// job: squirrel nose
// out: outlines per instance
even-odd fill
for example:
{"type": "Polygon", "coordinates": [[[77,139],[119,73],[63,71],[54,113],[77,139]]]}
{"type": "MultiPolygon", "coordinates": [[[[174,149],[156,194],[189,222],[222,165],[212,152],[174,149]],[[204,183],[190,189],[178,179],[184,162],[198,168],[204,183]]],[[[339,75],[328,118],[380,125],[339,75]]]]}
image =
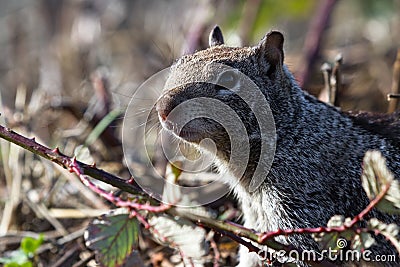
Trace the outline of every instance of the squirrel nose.
{"type": "Polygon", "coordinates": [[[164,113],[159,113],[159,117],[160,117],[162,121],[166,121],[167,119],[167,115],[163,114],[164,113]]]}

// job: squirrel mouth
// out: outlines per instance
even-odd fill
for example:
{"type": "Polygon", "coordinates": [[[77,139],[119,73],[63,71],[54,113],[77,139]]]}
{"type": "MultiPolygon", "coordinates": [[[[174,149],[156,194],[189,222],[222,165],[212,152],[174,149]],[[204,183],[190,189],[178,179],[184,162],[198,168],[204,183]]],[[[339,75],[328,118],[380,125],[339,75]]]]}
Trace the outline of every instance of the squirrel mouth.
{"type": "Polygon", "coordinates": [[[197,119],[193,120],[189,122],[183,126],[181,126],[177,123],[167,119],[168,120],[162,120],[160,119],[161,124],[164,129],[171,133],[178,138],[193,143],[198,143],[203,139],[207,137],[203,127],[201,123],[197,123],[196,121],[197,119]]]}

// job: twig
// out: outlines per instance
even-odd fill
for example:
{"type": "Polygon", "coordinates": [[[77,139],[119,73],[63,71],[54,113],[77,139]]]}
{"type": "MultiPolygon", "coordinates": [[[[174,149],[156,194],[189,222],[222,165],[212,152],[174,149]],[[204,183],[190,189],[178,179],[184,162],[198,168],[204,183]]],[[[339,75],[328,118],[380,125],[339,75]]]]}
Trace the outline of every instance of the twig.
{"type": "Polygon", "coordinates": [[[88,187],[93,191],[114,204],[119,207],[126,207],[132,209],[141,210],[145,210],[151,212],[157,213],[159,212],[163,212],[171,208],[171,205],[161,203],[159,206],[154,206],[146,204],[142,204],[131,201],[126,201],[114,195],[113,192],[107,192],[90,181],[83,173],[80,167],[76,158],[73,158],[68,165],[71,171],[78,175],[84,185],[88,187]]]}
{"type": "Polygon", "coordinates": [[[392,113],[393,112],[397,109],[398,99],[400,97],[392,97],[398,95],[400,92],[400,49],[398,49],[396,59],[393,65],[393,69],[392,86],[392,90],[391,88],[392,94],[388,94],[389,105],[388,109],[388,113],[392,113]]]}
{"type": "Polygon", "coordinates": [[[275,231],[264,233],[257,234],[259,237],[259,241],[258,243],[262,244],[266,244],[267,241],[272,238],[283,235],[288,236],[286,235],[301,234],[325,233],[336,232],[343,232],[354,227],[357,223],[364,219],[364,218],[385,196],[389,190],[391,185],[392,180],[382,186],[382,190],[380,192],[369,204],[366,208],[365,208],[348,223],[338,227],[323,227],[311,228],[289,229],[285,230],[279,229],[275,231]]]}
{"type": "MultiPolygon", "coordinates": [[[[398,244],[398,240],[397,242],[396,238],[391,235],[387,234],[386,233],[381,231],[378,229],[374,229],[374,234],[376,235],[380,235],[384,236],[387,240],[391,242],[391,243],[396,249],[400,256],[400,246],[398,244]]],[[[369,229],[366,230],[366,231],[367,232],[369,229]]]]}
{"type": "Polygon", "coordinates": [[[400,94],[393,94],[391,93],[387,95],[388,101],[390,101],[392,99],[400,99],[400,94]]]}
{"type": "Polygon", "coordinates": [[[74,267],[82,267],[87,266],[87,263],[93,259],[95,258],[95,252],[90,252],[90,254],[78,262],[71,266],[74,267]]]}
{"type": "MultiPolygon", "coordinates": [[[[250,240],[278,251],[282,250],[288,252],[297,251],[301,256],[302,250],[295,247],[291,245],[284,245],[275,240],[274,240],[272,236],[261,240],[265,233],[259,233],[253,230],[246,228],[242,226],[238,226],[232,223],[220,221],[209,218],[196,215],[189,213],[185,213],[184,217],[190,220],[195,222],[199,225],[209,227],[222,234],[243,245],[247,247],[250,252],[255,252],[257,253],[263,249],[254,246],[252,243],[245,240],[242,238],[246,238],[250,240]]],[[[305,260],[303,261],[314,266],[335,266],[325,259],[320,262],[308,261],[305,260]]],[[[279,235],[285,235],[282,231],[279,235]]]]}
{"type": "Polygon", "coordinates": [[[332,104],[337,107],[341,106],[340,105],[340,101],[339,97],[343,90],[343,86],[342,75],[341,70],[343,62],[343,56],[342,54],[338,54],[335,58],[335,64],[332,73],[332,80],[333,88],[332,98],[333,96],[332,104]]]}
{"type": "MultiPolygon", "coordinates": [[[[61,166],[66,169],[68,168],[71,158],[61,153],[58,148],[52,150],[36,142],[34,138],[30,139],[16,133],[11,130],[0,125],[0,137],[25,149],[35,154],[53,162],[61,166]]],[[[122,190],[129,193],[136,195],[140,195],[148,197],[148,195],[142,190],[140,186],[135,183],[128,181],[113,175],[98,168],[94,165],[88,165],[81,162],[77,161],[77,163],[84,174],[103,182],[109,184],[122,190]]]]}
{"type": "Polygon", "coordinates": [[[321,70],[323,74],[325,87],[322,94],[325,95],[325,92],[327,95],[327,103],[332,104],[332,86],[331,81],[332,69],[330,64],[326,63],[325,63],[321,66],[321,70]]]}
{"type": "Polygon", "coordinates": [[[80,255],[82,249],[80,245],[81,244],[75,243],[74,245],[65,252],[63,254],[60,258],[55,261],[57,262],[51,263],[52,267],[56,267],[71,266],[75,261],[79,259],[79,255],[80,255]]]}
{"type": "Polygon", "coordinates": [[[215,237],[215,233],[214,231],[210,231],[208,237],[208,239],[210,243],[210,245],[214,252],[214,260],[213,267],[219,267],[219,261],[221,256],[220,252],[218,248],[218,246],[214,238],[215,237]]]}
{"type": "Polygon", "coordinates": [[[53,217],[52,216],[47,208],[43,203],[38,203],[40,204],[35,203],[28,195],[24,197],[25,202],[32,210],[36,215],[39,218],[43,218],[47,220],[60,234],[66,235],[69,233],[68,232],[65,228],[60,222],[59,220],[53,217]]]}
{"type": "Polygon", "coordinates": [[[322,36],[324,31],[328,25],[331,14],[337,1],[338,0],[327,0],[325,1],[321,1],[318,9],[315,13],[316,15],[313,19],[311,23],[310,28],[306,35],[303,52],[304,56],[302,67],[299,71],[299,74],[297,75],[300,87],[304,88],[307,84],[312,66],[313,66],[319,53],[320,48],[322,40],[322,36]]]}

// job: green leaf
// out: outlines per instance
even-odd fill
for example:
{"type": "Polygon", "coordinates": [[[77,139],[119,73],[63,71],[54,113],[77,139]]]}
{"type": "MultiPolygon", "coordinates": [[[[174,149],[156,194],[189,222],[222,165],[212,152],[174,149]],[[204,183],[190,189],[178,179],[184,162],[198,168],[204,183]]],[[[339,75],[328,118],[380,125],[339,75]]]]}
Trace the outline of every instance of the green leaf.
{"type": "Polygon", "coordinates": [[[5,267],[31,267],[33,266],[31,262],[27,262],[20,264],[19,264],[15,262],[12,262],[5,264],[5,267]]]}
{"type": "Polygon", "coordinates": [[[33,263],[30,261],[26,261],[28,262],[25,262],[16,266],[20,267],[33,267],[33,263]]]}
{"type": "Polygon", "coordinates": [[[384,212],[391,214],[396,214],[400,215],[400,188],[399,181],[394,179],[391,183],[390,187],[384,198],[376,205],[376,208],[384,212]]]}
{"type": "Polygon", "coordinates": [[[86,246],[96,252],[96,259],[100,264],[102,266],[110,267],[121,266],[125,260],[134,250],[137,245],[139,226],[136,218],[130,218],[128,214],[116,214],[116,212],[111,212],[110,214],[106,214],[92,221],[85,232],[84,237],[86,242],[86,246]]]}
{"type": "Polygon", "coordinates": [[[21,244],[21,248],[24,253],[31,257],[35,254],[37,250],[43,242],[44,239],[42,233],[37,239],[30,237],[26,237],[22,239],[21,244]]]}

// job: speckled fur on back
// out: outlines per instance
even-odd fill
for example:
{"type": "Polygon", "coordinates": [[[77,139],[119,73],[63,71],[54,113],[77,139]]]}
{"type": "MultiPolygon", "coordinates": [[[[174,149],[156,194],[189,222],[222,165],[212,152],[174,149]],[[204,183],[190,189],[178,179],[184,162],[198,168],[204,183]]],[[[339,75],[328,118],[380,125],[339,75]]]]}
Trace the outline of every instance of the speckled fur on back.
{"type": "MultiPolygon", "coordinates": [[[[237,179],[241,181],[233,189],[242,205],[244,223],[246,227],[262,231],[324,226],[333,215],[343,215],[352,218],[368,205],[369,201],[361,185],[362,161],[365,152],[372,149],[380,150],[386,158],[389,169],[394,173],[396,178],[400,178],[400,149],[398,140],[372,129],[370,124],[363,123],[331,106],[321,102],[300,89],[289,70],[283,63],[283,37],[277,32],[267,35],[257,46],[249,48],[233,48],[223,45],[222,36],[214,29],[210,37],[211,48],[180,58],[172,68],[168,88],[175,88],[166,91],[157,104],[158,114],[164,118],[177,105],[188,99],[204,96],[219,99],[234,109],[245,125],[250,139],[251,151],[249,164],[243,177],[235,177],[235,171],[227,170],[232,173],[232,186],[237,179]],[[276,127],[276,150],[272,166],[263,183],[255,192],[250,193],[248,189],[249,180],[259,159],[260,150],[259,129],[250,109],[233,96],[220,95],[214,85],[190,83],[196,77],[208,75],[195,67],[197,62],[217,62],[232,66],[249,77],[260,89],[270,105],[276,127]],[[174,82],[179,86],[173,87],[174,82]]],[[[226,169],[226,163],[230,155],[230,143],[229,138],[223,128],[209,122],[198,120],[192,123],[192,129],[202,129],[191,139],[179,137],[197,146],[201,138],[210,137],[216,142],[218,151],[216,164],[222,169],[226,169]]],[[[302,249],[319,249],[318,245],[308,234],[277,238],[280,242],[293,245],[302,249]]],[[[248,253],[245,247],[240,250],[240,266],[257,266],[261,264],[254,253],[248,253]]],[[[383,255],[396,254],[396,250],[383,239],[379,239],[379,244],[371,248],[374,255],[383,255]]],[[[374,210],[368,217],[373,216],[383,221],[400,224],[399,217],[387,215],[374,210]]],[[[386,264],[394,267],[399,262],[386,264]]],[[[394,120],[400,121],[398,116],[394,120]]],[[[378,123],[372,127],[379,127],[378,123]]]]}

